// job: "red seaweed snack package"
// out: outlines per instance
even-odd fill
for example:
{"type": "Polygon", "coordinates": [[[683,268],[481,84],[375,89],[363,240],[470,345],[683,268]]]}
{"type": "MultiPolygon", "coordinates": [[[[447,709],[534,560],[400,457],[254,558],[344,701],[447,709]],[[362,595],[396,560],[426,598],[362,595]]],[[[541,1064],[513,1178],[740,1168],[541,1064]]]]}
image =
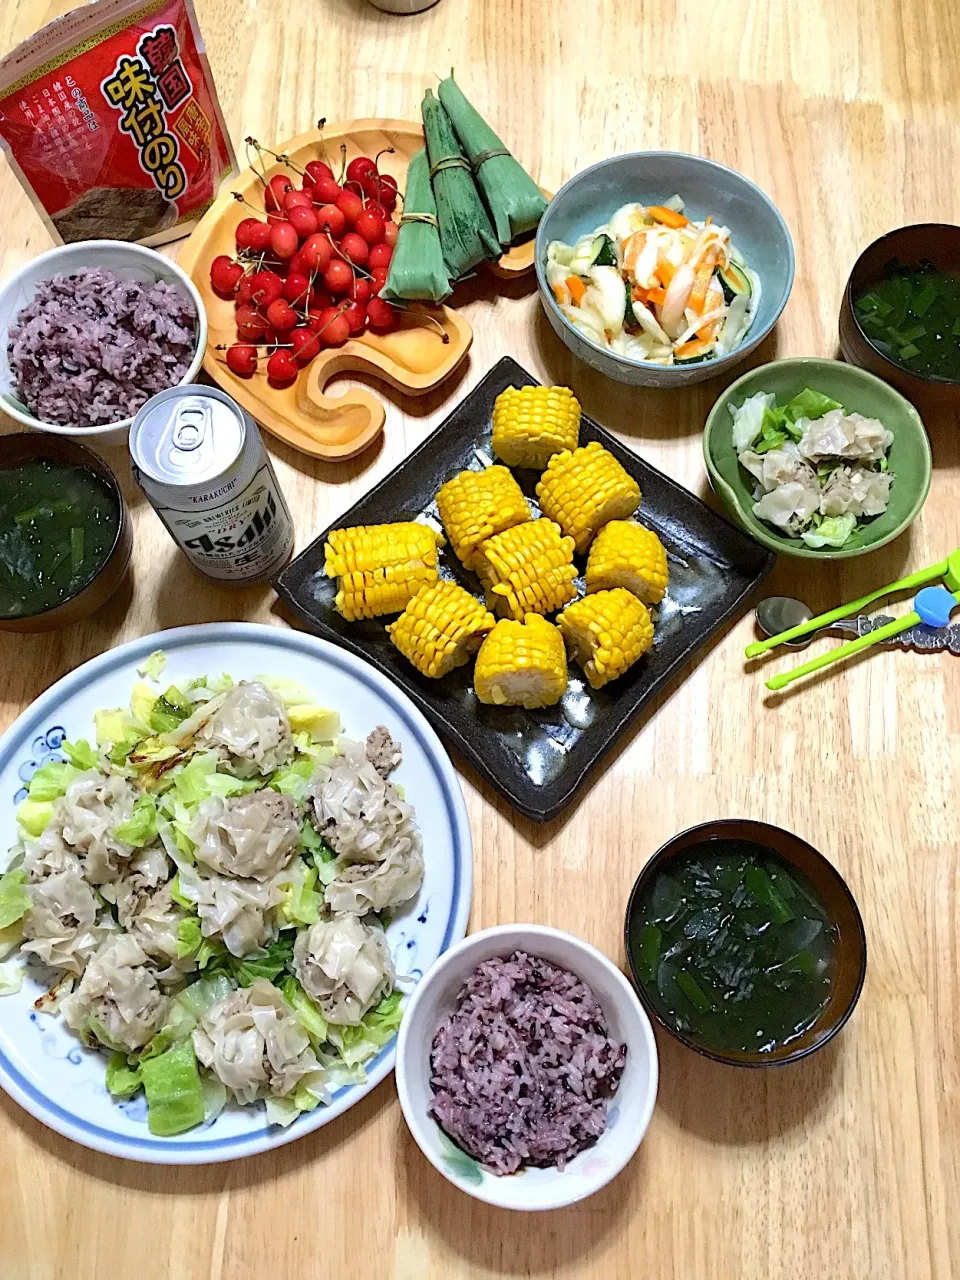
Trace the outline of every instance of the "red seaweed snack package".
{"type": "Polygon", "coordinates": [[[0,145],[58,241],[68,242],[104,238],[156,244],[187,234],[211,204],[224,177],[235,170],[235,160],[204,51],[191,0],[95,0],[45,26],[0,62],[0,145]]]}

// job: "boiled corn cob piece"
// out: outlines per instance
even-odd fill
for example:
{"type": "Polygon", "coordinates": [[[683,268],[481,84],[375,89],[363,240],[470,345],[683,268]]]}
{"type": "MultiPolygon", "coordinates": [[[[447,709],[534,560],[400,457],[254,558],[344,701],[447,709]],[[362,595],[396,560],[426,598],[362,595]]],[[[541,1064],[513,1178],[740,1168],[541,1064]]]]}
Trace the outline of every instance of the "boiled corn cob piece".
{"type": "Polygon", "coordinates": [[[513,527],[485,541],[478,550],[475,559],[475,568],[486,589],[488,606],[504,617],[521,620],[529,613],[545,614],[556,611],[576,597],[574,581],[577,571],[573,563],[574,539],[562,537],[558,525],[550,520],[540,519],[513,527]]]}
{"type": "Polygon", "coordinates": [[[329,533],[325,547],[325,569],[328,576],[339,578],[335,606],[345,619],[352,621],[401,611],[422,587],[438,580],[438,549],[445,541],[436,530],[424,524],[409,521],[382,525],[360,526],[335,530],[329,533]]]}
{"type": "Polygon", "coordinates": [[[556,452],[578,448],[581,405],[568,387],[527,386],[520,389],[509,387],[496,400],[493,413],[492,449],[496,456],[509,466],[542,470],[556,452]]]}
{"type": "Polygon", "coordinates": [[[394,645],[424,676],[440,678],[469,660],[495,625],[496,619],[477,599],[461,586],[453,582],[441,580],[420,590],[409,602],[398,619],[386,628],[394,645]]]}
{"type": "Polygon", "coordinates": [[[624,519],[632,514],[640,504],[641,492],[636,482],[613,456],[595,440],[584,447],[554,455],[543,474],[536,491],[544,515],[558,523],[563,533],[574,538],[577,552],[584,552],[600,527],[611,520],[624,519]]]}
{"type": "Polygon", "coordinates": [[[557,628],[538,614],[529,614],[523,622],[506,619],[499,621],[481,645],[474,672],[474,688],[481,703],[504,706],[522,706],[529,709],[554,705],[562,696],[567,686],[567,666],[563,640],[557,628]]]}
{"type": "Polygon", "coordinates": [[[558,624],[570,655],[582,668],[591,687],[596,689],[624,674],[653,644],[654,627],[647,607],[625,588],[615,588],[588,595],[570,605],[559,617],[558,624]]]}
{"type": "Polygon", "coordinates": [[[656,534],[634,521],[613,520],[602,527],[591,544],[586,569],[586,589],[588,594],[617,587],[624,587],[647,605],[656,605],[663,599],[668,581],[668,569],[666,551],[656,534]]]}
{"type": "Polygon", "coordinates": [[[532,519],[528,504],[517,482],[505,466],[493,465],[481,471],[464,471],[445,483],[437,493],[436,500],[442,523],[455,553],[466,568],[472,569],[478,547],[490,537],[514,526],[532,519]]]}

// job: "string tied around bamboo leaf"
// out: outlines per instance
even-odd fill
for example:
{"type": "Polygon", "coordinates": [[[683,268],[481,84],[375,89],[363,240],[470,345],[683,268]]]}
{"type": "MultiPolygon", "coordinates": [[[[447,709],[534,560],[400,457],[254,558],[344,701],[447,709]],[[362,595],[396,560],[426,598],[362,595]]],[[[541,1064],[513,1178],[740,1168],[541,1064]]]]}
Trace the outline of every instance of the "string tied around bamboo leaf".
{"type": "Polygon", "coordinates": [[[484,150],[472,158],[471,164],[474,174],[478,173],[481,167],[488,161],[498,157],[511,155],[508,149],[502,147],[500,148],[492,148],[484,150]]]}
{"type": "Polygon", "coordinates": [[[434,228],[439,228],[439,223],[438,218],[433,214],[426,212],[404,212],[399,220],[399,225],[403,225],[413,223],[422,223],[430,226],[434,228]]]}
{"type": "Polygon", "coordinates": [[[438,161],[430,168],[429,173],[430,179],[433,180],[437,174],[447,169],[456,168],[462,168],[470,172],[471,167],[469,162],[462,156],[448,156],[438,161]]]}

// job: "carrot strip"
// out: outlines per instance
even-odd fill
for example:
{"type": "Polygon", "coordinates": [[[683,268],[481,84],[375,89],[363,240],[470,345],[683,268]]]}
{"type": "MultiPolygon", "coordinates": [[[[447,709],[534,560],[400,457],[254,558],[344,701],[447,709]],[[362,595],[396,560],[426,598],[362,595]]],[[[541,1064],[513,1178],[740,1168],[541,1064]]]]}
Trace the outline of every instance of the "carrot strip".
{"type": "Polygon", "coordinates": [[[645,244],[646,238],[646,231],[636,231],[624,242],[622,251],[624,269],[631,274],[633,274],[645,244]]]}
{"type": "Polygon", "coordinates": [[[661,287],[647,290],[647,302],[656,305],[663,305],[666,298],[666,290],[661,287]]]}
{"type": "Polygon", "coordinates": [[[647,209],[648,215],[662,224],[675,229],[679,229],[688,225],[688,219],[681,214],[662,206],[652,206],[647,209]]]}
{"type": "Polygon", "coordinates": [[[720,322],[715,320],[709,323],[697,331],[696,336],[700,339],[706,342],[710,342],[716,337],[720,322]]]}
{"type": "Polygon", "coordinates": [[[647,302],[650,291],[636,284],[632,289],[631,293],[631,297],[633,301],[647,302]]]}
{"type": "Polygon", "coordinates": [[[559,284],[553,285],[553,290],[557,303],[562,306],[565,301],[565,294],[563,288],[559,284]]]}
{"type": "Polygon", "coordinates": [[[668,289],[676,270],[671,262],[667,260],[658,262],[655,272],[656,277],[664,289],[668,289]]]}
{"type": "Polygon", "coordinates": [[[713,262],[704,262],[698,270],[688,303],[689,307],[698,315],[703,314],[705,301],[713,274],[713,262]]]}
{"type": "Polygon", "coordinates": [[[674,355],[682,359],[688,358],[705,353],[709,345],[706,341],[691,340],[678,346],[674,349],[674,355]]]}
{"type": "Polygon", "coordinates": [[[572,296],[574,304],[579,306],[586,291],[586,287],[582,281],[576,276],[572,275],[566,279],[566,285],[572,296]]]}

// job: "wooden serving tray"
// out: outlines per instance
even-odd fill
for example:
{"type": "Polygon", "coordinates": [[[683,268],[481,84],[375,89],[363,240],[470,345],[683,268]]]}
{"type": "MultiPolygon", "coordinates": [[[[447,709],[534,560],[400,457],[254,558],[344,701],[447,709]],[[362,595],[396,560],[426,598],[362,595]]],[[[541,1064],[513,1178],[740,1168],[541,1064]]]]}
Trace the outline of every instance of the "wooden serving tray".
{"type": "MultiPolygon", "coordinates": [[[[315,358],[292,386],[281,389],[271,387],[263,370],[247,380],[231,373],[216,345],[236,341],[233,302],[219,298],[210,286],[209,269],[215,256],[235,253],[235,228],[251,211],[232,197],[238,191],[256,208],[263,209],[261,179],[248,167],[224,189],[182,248],[178,260],[200,292],[208,317],[208,341],[203,363],[206,373],[269,431],[297,449],[328,460],[341,461],[360,453],[378,438],[385,420],[385,405],[369,390],[354,387],[337,396],[325,395],[326,386],[335,375],[357,373],[372,376],[406,395],[424,395],[448,377],[463,361],[473,340],[470,324],[450,307],[413,304],[403,315],[399,329],[385,336],[367,333],[339,348],[328,348],[315,358]]],[[[395,178],[402,192],[409,159],[424,143],[421,125],[400,120],[366,119],[336,124],[301,134],[274,149],[302,169],[310,159],[323,158],[323,146],[336,169],[342,142],[347,148],[347,160],[393,147],[393,153],[381,157],[381,170],[395,178]]],[[[533,267],[534,247],[532,238],[507,252],[495,266],[498,276],[513,278],[533,267]]],[[[288,170],[276,161],[265,169],[268,177],[288,170]]]]}

